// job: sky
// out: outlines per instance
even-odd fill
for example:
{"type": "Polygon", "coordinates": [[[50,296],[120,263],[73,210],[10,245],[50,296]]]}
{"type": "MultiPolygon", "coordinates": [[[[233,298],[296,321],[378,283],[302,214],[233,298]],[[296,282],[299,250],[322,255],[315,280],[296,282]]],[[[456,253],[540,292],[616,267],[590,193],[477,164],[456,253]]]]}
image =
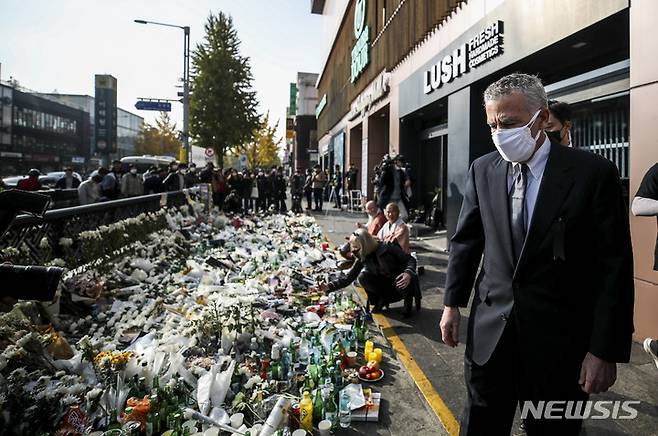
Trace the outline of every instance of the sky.
{"type": "MultiPolygon", "coordinates": [[[[205,23],[209,13],[222,11],[231,15],[241,42],[241,54],[250,58],[260,113],[269,112],[272,123],[279,121],[279,137],[285,137],[285,111],[289,101],[289,83],[296,82],[296,72],[320,72],[330,43],[322,29],[324,17],[310,13],[310,0],[60,0],[2,0],[0,19],[0,78],[6,82],[12,76],[23,86],[36,91],[94,95],[94,74],[110,74],[118,79],[118,106],[144,117],[146,122],[153,123],[159,113],[135,110],[134,104],[139,97],[176,99],[183,71],[183,30],[158,26],[133,23],[136,18],[191,27],[191,49],[203,40],[205,23]]],[[[182,104],[173,102],[171,117],[182,129],[182,104]]]]}

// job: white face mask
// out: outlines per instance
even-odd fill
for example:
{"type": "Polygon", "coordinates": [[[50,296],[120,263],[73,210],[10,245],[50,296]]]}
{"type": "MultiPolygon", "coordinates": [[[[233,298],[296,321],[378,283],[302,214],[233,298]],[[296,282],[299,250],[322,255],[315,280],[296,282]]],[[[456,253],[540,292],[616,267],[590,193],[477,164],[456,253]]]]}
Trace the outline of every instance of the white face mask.
{"type": "Polygon", "coordinates": [[[132,174],[137,174],[137,169],[131,169],[130,172],[132,174]]]}
{"type": "Polygon", "coordinates": [[[498,129],[492,132],[492,139],[496,147],[503,159],[509,162],[525,162],[533,155],[535,148],[536,142],[541,134],[541,128],[533,138],[530,127],[534,122],[541,111],[539,109],[527,124],[521,127],[504,129],[498,129]]]}

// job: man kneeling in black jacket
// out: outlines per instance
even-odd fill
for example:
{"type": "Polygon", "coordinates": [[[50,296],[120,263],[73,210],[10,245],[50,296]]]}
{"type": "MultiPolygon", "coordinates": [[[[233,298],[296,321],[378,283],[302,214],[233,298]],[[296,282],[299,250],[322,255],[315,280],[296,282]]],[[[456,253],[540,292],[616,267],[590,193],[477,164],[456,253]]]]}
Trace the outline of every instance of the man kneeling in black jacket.
{"type": "Polygon", "coordinates": [[[350,238],[349,244],[356,261],[347,274],[328,284],[321,284],[319,289],[324,292],[337,290],[346,287],[358,277],[359,282],[364,289],[368,297],[367,308],[369,309],[370,303],[374,304],[373,312],[381,311],[383,307],[397,301],[404,300],[405,318],[412,315],[412,304],[415,298],[416,310],[420,310],[421,296],[419,283],[416,271],[416,261],[412,256],[407,254],[395,243],[386,243],[378,241],[369,234],[366,229],[357,229],[350,238]]]}

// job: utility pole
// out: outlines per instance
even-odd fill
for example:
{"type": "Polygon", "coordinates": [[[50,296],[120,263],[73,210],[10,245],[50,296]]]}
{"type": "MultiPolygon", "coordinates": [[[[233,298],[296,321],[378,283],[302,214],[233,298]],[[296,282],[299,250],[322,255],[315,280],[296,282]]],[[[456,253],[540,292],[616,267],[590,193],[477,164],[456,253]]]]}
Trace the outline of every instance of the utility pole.
{"type": "Polygon", "coordinates": [[[190,26],[184,26],[184,68],[183,85],[184,89],[183,94],[183,142],[186,155],[186,160],[188,164],[191,163],[191,150],[189,142],[189,90],[190,86],[189,81],[189,66],[190,50],[189,46],[190,42],[190,26]]]}
{"type": "MultiPolygon", "coordinates": [[[[190,27],[144,20],[136,19],[133,22],[140,24],[151,24],[182,29],[184,32],[184,38],[183,55],[184,59],[183,80],[183,93],[181,102],[183,103],[183,127],[182,136],[183,148],[185,152],[186,160],[189,164],[191,160],[191,150],[189,142],[189,107],[190,75],[189,71],[190,49],[190,27]]],[[[178,96],[181,96],[179,92],[178,96]]]]}

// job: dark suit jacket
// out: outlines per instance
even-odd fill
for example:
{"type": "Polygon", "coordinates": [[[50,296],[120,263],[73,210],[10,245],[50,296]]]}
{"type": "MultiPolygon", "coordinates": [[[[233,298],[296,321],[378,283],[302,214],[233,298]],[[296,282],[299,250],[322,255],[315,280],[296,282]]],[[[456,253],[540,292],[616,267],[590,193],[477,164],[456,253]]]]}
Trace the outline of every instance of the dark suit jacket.
{"type": "Polygon", "coordinates": [[[475,283],[475,293],[471,311],[466,352],[477,364],[487,363],[508,321],[512,319],[518,332],[520,351],[528,362],[546,368],[564,361],[580,361],[588,351],[598,357],[611,362],[628,362],[633,326],[633,269],[628,214],[622,200],[622,190],[617,169],[609,160],[594,154],[552,143],[524,247],[517,265],[513,261],[507,190],[507,164],[496,151],[474,161],[469,171],[463,202],[455,234],[452,239],[444,302],[446,306],[467,306],[482,256],[482,267],[475,283]]]}

